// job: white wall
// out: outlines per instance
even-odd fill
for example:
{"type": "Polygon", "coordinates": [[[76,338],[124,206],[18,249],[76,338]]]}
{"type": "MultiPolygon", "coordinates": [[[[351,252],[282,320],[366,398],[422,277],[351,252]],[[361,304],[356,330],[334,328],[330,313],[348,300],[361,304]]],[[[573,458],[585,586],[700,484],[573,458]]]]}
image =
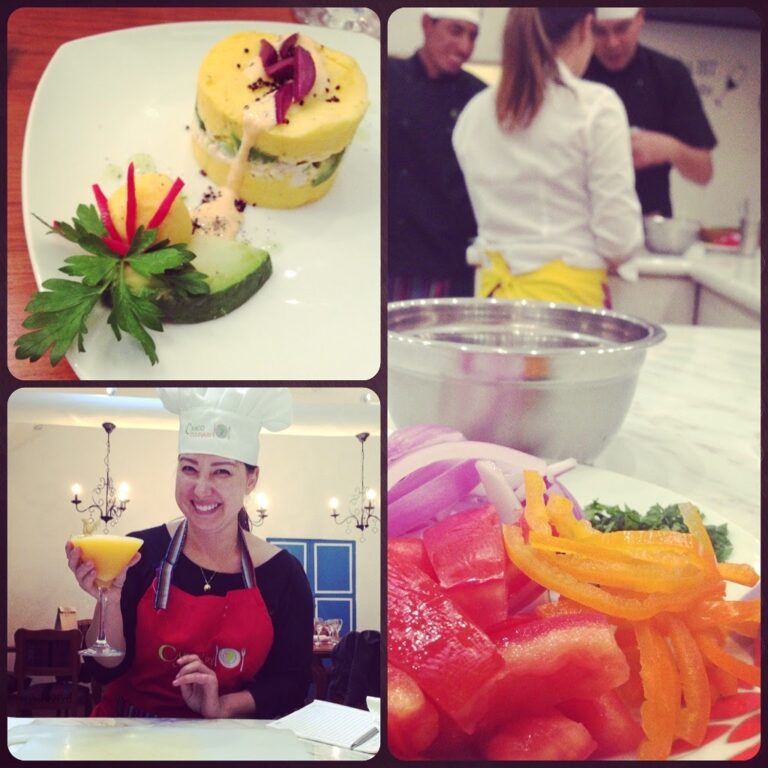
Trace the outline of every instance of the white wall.
{"type": "MultiPolygon", "coordinates": [[[[80,517],[69,502],[71,485],[78,481],[89,494],[103,468],[105,437],[102,428],[8,423],[8,639],[10,643],[15,627],[52,628],[58,605],[76,606],[79,618],[93,615],[93,600],[78,588],[64,557],[64,542],[81,528],[80,517]]],[[[360,480],[360,445],[354,436],[334,437],[285,435],[262,432],[259,488],[269,498],[269,514],[264,524],[254,530],[258,536],[357,539],[357,629],[380,629],[380,533],[368,534],[361,544],[355,532],[349,535],[332,521],[327,503],[331,496],[347,500],[360,480]]],[[[114,532],[124,533],[153,526],[178,516],[173,493],[177,445],[174,431],[118,428],[112,435],[112,473],[116,480],[130,483],[130,505],[114,532]]],[[[380,492],[380,438],[372,435],[366,443],[366,483],[380,492]]]]}
{"type": "MultiPolygon", "coordinates": [[[[760,31],[755,30],[650,21],[643,28],[641,42],[684,61],[691,71],[719,144],[714,153],[715,177],[706,188],[685,181],[677,172],[672,175],[671,192],[676,215],[694,217],[707,226],[739,225],[744,200],[749,199],[751,209],[759,219],[760,203],[760,31]],[[725,91],[726,81],[734,72],[741,78],[736,89],[725,91]]],[[[501,36],[507,8],[486,8],[472,60],[473,64],[481,65],[478,75],[493,81],[501,52],[501,36]]],[[[397,9],[390,17],[388,27],[388,49],[390,55],[408,56],[421,45],[420,19],[422,8],[397,9]]]]}

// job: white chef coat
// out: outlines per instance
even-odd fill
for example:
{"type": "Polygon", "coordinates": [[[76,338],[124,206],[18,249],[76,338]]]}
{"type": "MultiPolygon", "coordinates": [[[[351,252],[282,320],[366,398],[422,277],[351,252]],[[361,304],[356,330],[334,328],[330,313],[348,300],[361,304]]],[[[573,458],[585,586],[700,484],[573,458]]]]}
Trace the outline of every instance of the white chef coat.
{"type": "Polygon", "coordinates": [[[469,263],[483,263],[486,250],[499,251],[514,274],[529,272],[557,258],[574,267],[589,269],[606,267],[606,258],[615,263],[626,261],[643,242],[642,212],[635,190],[629,126],[624,106],[612,88],[577,78],[562,61],[557,61],[564,85],[549,83],[540,111],[528,127],[508,133],[499,126],[495,111],[496,87],[487,89],[475,96],[460,114],[453,135],[453,145],[465,179],[478,226],[478,238],[468,252],[469,263]]]}

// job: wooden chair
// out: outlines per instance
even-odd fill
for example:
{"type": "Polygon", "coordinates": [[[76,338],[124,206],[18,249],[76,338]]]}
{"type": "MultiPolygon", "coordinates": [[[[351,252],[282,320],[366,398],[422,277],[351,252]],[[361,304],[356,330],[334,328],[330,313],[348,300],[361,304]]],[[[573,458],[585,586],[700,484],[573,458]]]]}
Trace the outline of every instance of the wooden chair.
{"type": "Polygon", "coordinates": [[[32,716],[54,712],[56,716],[68,717],[80,714],[88,715],[91,709],[91,696],[88,687],[79,683],[81,662],[78,652],[82,642],[82,635],[78,629],[66,630],[38,630],[18,629],[14,635],[16,652],[15,663],[15,673],[18,691],[9,697],[9,703],[19,716],[32,716]],[[30,682],[29,678],[54,678],[45,682],[30,682]]]}

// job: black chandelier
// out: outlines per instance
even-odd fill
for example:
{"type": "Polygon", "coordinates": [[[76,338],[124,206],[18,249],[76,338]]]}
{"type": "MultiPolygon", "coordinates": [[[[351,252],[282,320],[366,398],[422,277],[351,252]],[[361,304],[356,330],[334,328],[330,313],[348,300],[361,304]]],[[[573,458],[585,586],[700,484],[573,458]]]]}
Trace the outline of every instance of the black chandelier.
{"type": "Polygon", "coordinates": [[[121,482],[116,490],[110,470],[110,435],[116,427],[113,423],[106,422],[101,425],[107,434],[106,454],[104,460],[105,472],[92,492],[92,503],[86,507],[81,507],[82,500],[78,497],[82,490],[81,486],[76,483],[71,488],[73,495],[71,502],[78,513],[89,513],[89,518],[83,521],[83,528],[85,533],[93,533],[98,524],[94,517],[95,512],[104,524],[104,531],[108,532],[109,526],[114,526],[127,507],[128,500],[128,485],[121,482]]]}
{"type": "Polygon", "coordinates": [[[374,533],[378,530],[377,523],[381,520],[375,512],[374,501],[376,497],[376,492],[365,484],[365,455],[364,450],[365,442],[371,434],[367,432],[360,432],[356,436],[361,446],[361,481],[360,486],[356,488],[349,502],[348,514],[342,518],[338,512],[338,500],[334,498],[330,500],[331,516],[337,524],[346,524],[349,531],[353,526],[359,530],[364,538],[364,531],[370,527],[374,533]]]}

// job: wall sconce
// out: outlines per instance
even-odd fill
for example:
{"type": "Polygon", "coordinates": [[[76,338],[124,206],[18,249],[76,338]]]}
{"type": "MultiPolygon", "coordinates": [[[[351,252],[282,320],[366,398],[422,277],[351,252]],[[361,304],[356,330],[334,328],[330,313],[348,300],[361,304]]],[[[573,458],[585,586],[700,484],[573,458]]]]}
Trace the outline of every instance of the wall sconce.
{"type": "Polygon", "coordinates": [[[256,497],[258,506],[256,511],[258,516],[256,519],[250,519],[252,526],[259,526],[263,524],[265,519],[268,515],[267,509],[268,505],[267,497],[263,493],[259,493],[256,497]]]}
{"type": "Polygon", "coordinates": [[[104,531],[107,532],[110,525],[114,526],[127,507],[129,490],[127,483],[120,483],[116,491],[110,469],[110,436],[116,426],[109,422],[104,422],[102,426],[107,436],[106,454],[104,459],[105,469],[105,475],[99,479],[99,483],[92,492],[92,502],[88,507],[80,508],[82,488],[77,482],[71,488],[73,496],[71,502],[78,513],[90,513],[89,519],[83,522],[84,533],[92,533],[98,525],[92,514],[96,511],[104,524],[104,531]]]}

